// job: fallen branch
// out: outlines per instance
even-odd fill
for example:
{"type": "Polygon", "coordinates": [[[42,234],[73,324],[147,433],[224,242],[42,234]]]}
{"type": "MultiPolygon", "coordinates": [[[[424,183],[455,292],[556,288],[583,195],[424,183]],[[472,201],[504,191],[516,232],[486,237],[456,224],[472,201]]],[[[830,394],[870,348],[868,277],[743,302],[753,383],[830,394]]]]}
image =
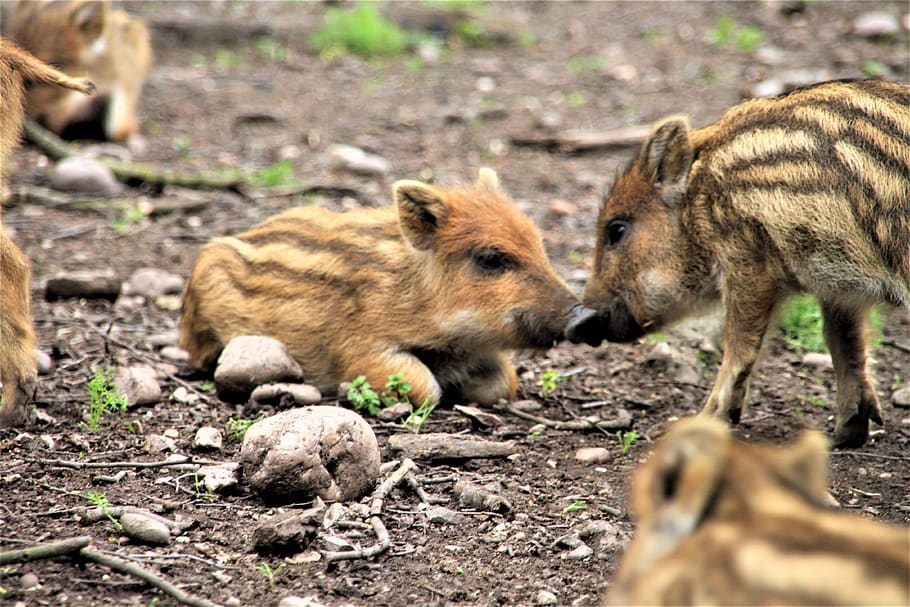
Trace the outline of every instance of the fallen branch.
{"type": "Polygon", "coordinates": [[[200,597],[193,596],[155,574],[137,565],[115,556],[99,552],[86,547],[79,551],[80,556],[87,560],[92,561],[110,568],[139,578],[167,594],[180,603],[194,607],[219,607],[217,604],[200,597]]]}
{"type": "Polygon", "coordinates": [[[174,466],[181,466],[186,464],[203,465],[218,465],[224,463],[216,461],[196,458],[192,456],[183,456],[177,455],[167,460],[148,462],[129,461],[113,462],[91,462],[64,460],[59,459],[46,461],[42,463],[76,469],[132,468],[142,469],[167,467],[174,466]]]}
{"type": "Polygon", "coordinates": [[[595,416],[581,418],[565,421],[553,420],[541,417],[516,409],[509,403],[502,403],[496,407],[504,411],[522,419],[546,426],[551,429],[567,431],[612,430],[621,430],[630,428],[632,423],[632,416],[627,409],[619,409],[614,419],[602,420],[595,416]]]}
{"type": "Polygon", "coordinates": [[[511,441],[499,442],[487,440],[472,436],[465,436],[441,433],[416,434],[397,434],[390,437],[388,444],[391,451],[402,451],[410,458],[422,460],[489,458],[507,457],[515,453],[516,449],[515,443],[511,441]]]}
{"type": "MultiPolygon", "coordinates": [[[[162,170],[147,164],[120,161],[103,158],[96,159],[109,168],[119,180],[126,183],[137,181],[157,185],[171,185],[194,189],[225,189],[240,193],[241,187],[245,185],[245,180],[237,175],[217,175],[205,173],[180,173],[168,170],[162,170]]],[[[25,120],[24,131],[28,139],[54,160],[58,160],[79,154],[78,149],[43,127],[30,120],[25,120]]]]}
{"type": "Polygon", "coordinates": [[[515,136],[511,138],[511,144],[519,146],[540,147],[561,152],[580,152],[603,149],[634,146],[640,144],[647,136],[651,129],[650,125],[633,125],[606,131],[590,131],[568,130],[553,134],[515,136]]]}
{"type": "Polygon", "coordinates": [[[890,339],[886,339],[881,341],[882,345],[889,346],[899,350],[906,353],[910,353],[910,346],[901,343],[890,339]]]}
{"type": "Polygon", "coordinates": [[[25,562],[68,555],[78,551],[88,546],[91,537],[85,536],[80,536],[57,541],[4,552],[0,552],[0,566],[21,562],[25,562]]]}

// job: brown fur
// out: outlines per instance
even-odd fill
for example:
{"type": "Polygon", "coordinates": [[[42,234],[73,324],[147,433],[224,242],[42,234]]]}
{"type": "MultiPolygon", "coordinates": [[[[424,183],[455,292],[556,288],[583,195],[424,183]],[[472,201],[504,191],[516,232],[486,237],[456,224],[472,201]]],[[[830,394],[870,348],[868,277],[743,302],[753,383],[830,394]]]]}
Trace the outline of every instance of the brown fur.
{"type": "Polygon", "coordinates": [[[659,442],[652,456],[635,472],[631,506],[637,523],[635,538],[628,547],[606,596],[611,605],[910,605],[910,531],[826,507],[827,469],[827,442],[819,432],[806,431],[796,444],[783,448],[767,445],[742,444],[733,440],[725,423],[704,415],[676,423],[659,442]]]}
{"type": "MultiPolygon", "coordinates": [[[[30,273],[28,260],[3,231],[0,224],[0,380],[3,384],[2,397],[0,404],[0,427],[19,425],[27,419],[27,406],[34,394],[37,383],[35,360],[36,341],[32,324],[29,299],[30,273]]],[[[0,38],[0,171],[4,170],[11,153],[19,139],[24,112],[23,108],[24,86],[29,83],[40,83],[72,89],[88,95],[93,91],[93,83],[80,79],[74,79],[47,65],[6,39],[0,38]]]]}
{"type": "Polygon", "coordinates": [[[190,277],[185,293],[180,342],[197,366],[211,369],[224,345],[235,336],[257,333],[283,341],[303,368],[306,380],[331,388],[364,374],[373,387],[385,385],[389,375],[401,372],[412,387],[411,400],[417,403],[442,397],[487,403],[516,396],[517,376],[503,349],[548,346],[561,338],[570,314],[577,308],[577,300],[551,268],[536,227],[500,191],[495,173],[485,168],[476,187],[440,188],[413,181],[399,181],[393,186],[395,206],[339,214],[315,207],[293,208],[238,236],[215,239],[202,250],[190,277]]]}
{"type": "Polygon", "coordinates": [[[833,357],[838,384],[835,442],[840,446],[860,446],[868,437],[869,419],[881,423],[880,408],[866,369],[865,323],[870,307],[877,303],[910,307],[910,87],[890,82],[828,82],[775,98],[750,100],[729,111],[717,124],[691,132],[686,118],[674,116],[659,122],[633,162],[615,184],[600,212],[594,267],[583,301],[599,313],[569,327],[569,339],[596,344],[603,340],[630,341],[722,300],[726,308],[725,351],[719,375],[704,410],[738,421],[747,395],[748,381],[765,334],[779,304],[791,293],[806,292],[816,295],[823,309],[826,341],[833,357]]]}
{"type": "Polygon", "coordinates": [[[28,92],[28,115],[59,134],[89,135],[120,142],[128,140],[138,132],[139,123],[137,110],[142,87],[151,63],[151,48],[148,31],[143,23],[122,10],[111,8],[108,0],[19,0],[11,20],[11,37],[42,60],[57,66],[68,73],[87,77],[98,85],[98,95],[91,99],[52,87],[35,87],[28,92]]]}

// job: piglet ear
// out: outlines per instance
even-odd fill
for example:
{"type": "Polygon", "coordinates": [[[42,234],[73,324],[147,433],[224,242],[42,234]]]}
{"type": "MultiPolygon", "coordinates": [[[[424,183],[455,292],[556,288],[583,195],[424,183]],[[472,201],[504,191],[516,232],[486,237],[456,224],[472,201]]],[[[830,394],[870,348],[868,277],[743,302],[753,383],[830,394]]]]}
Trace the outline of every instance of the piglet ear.
{"type": "Polygon", "coordinates": [[[829,442],[821,432],[807,430],[802,432],[797,442],[788,448],[780,450],[777,454],[781,460],[780,473],[786,475],[795,486],[803,489],[810,498],[820,505],[830,505],[828,490],[829,470],[829,442]]]}
{"type": "Polygon", "coordinates": [[[501,188],[499,179],[497,173],[492,169],[488,167],[481,167],[479,170],[476,186],[491,191],[500,191],[501,188]]]}
{"type": "Polygon", "coordinates": [[[434,247],[438,229],[445,221],[448,210],[442,193],[432,186],[421,182],[409,180],[402,180],[393,184],[393,196],[398,209],[400,229],[405,238],[416,248],[420,250],[428,250],[434,247]]]}
{"type": "Polygon", "coordinates": [[[689,134],[690,128],[688,120],[685,116],[676,115],[667,117],[656,123],[641,149],[638,159],[638,165],[643,175],[653,184],[668,191],[680,191],[684,189],[687,177],[694,159],[694,152],[689,134]]]}
{"type": "Polygon", "coordinates": [[[71,21],[83,39],[90,44],[99,39],[103,35],[108,12],[108,3],[100,0],[90,0],[74,4],[77,6],[71,15],[71,21]]]}

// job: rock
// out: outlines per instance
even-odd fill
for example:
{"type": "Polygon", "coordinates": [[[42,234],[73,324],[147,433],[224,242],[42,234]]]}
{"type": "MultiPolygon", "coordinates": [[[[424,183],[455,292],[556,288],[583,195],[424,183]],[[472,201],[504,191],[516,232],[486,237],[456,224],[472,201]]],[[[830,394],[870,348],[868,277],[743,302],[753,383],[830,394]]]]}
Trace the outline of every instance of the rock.
{"type": "Polygon", "coordinates": [[[221,432],[216,428],[208,426],[203,426],[198,429],[194,437],[193,446],[202,449],[221,449],[223,444],[223,437],[221,432]]]}
{"type": "Polygon", "coordinates": [[[576,530],[578,537],[584,540],[595,538],[607,533],[617,534],[617,527],[608,521],[600,520],[592,520],[579,526],[576,530]]]}
{"type": "Polygon", "coordinates": [[[121,193],[123,188],[109,167],[97,160],[80,156],[70,156],[58,162],[49,176],[51,187],[57,190],[67,192],[84,193],[108,197],[114,197],[121,193]]]}
{"type": "Polygon", "coordinates": [[[558,600],[557,596],[553,593],[549,591],[545,590],[540,590],[537,594],[535,598],[535,604],[545,606],[558,604],[558,600]]]}
{"type": "Polygon", "coordinates": [[[587,463],[597,464],[609,461],[610,457],[609,451],[605,448],[601,447],[585,447],[577,449],[575,456],[575,459],[587,463]]]}
{"type": "Polygon", "coordinates": [[[870,11],[860,15],[853,21],[852,28],[853,34],[865,38],[871,39],[889,36],[894,36],[900,33],[900,24],[897,17],[889,13],[882,11],[870,11]]]}
{"type": "Polygon", "coordinates": [[[165,294],[180,294],[183,290],[185,281],[181,276],[156,268],[141,268],[133,273],[124,286],[123,293],[133,295],[140,295],[152,299],[165,294]]]}
{"type": "Polygon", "coordinates": [[[377,413],[376,418],[381,421],[388,422],[393,422],[409,415],[411,411],[411,407],[408,403],[400,402],[383,409],[377,413]]]}
{"type": "Polygon", "coordinates": [[[179,331],[175,329],[175,330],[152,334],[145,338],[145,342],[151,346],[158,348],[169,346],[176,346],[179,340],[179,331]]]}
{"type": "Polygon", "coordinates": [[[663,373],[670,379],[680,383],[699,384],[701,377],[699,371],[699,363],[688,349],[682,350],[671,347],[666,341],[655,344],[645,358],[645,364],[654,368],[658,371],[663,373]]]}
{"type": "Polygon", "coordinates": [[[583,560],[593,555],[594,551],[591,547],[583,543],[562,556],[565,560],[574,561],[583,560]]]}
{"type": "Polygon", "coordinates": [[[197,471],[198,477],[202,478],[203,484],[208,491],[217,493],[221,493],[236,486],[239,481],[238,476],[239,464],[234,462],[215,465],[201,466],[197,471]]]}
{"type": "Polygon", "coordinates": [[[251,395],[251,399],[256,402],[261,404],[270,403],[276,403],[281,402],[285,396],[290,400],[292,405],[303,406],[317,404],[322,400],[322,395],[319,389],[312,385],[300,383],[270,383],[258,386],[254,389],[251,395]]]}
{"type": "Polygon", "coordinates": [[[145,450],[151,454],[160,453],[166,451],[176,451],[176,442],[172,438],[157,434],[149,434],[145,442],[145,450]]]}
{"type": "Polygon", "coordinates": [[[261,554],[293,555],[306,549],[317,535],[319,528],[318,517],[309,511],[299,512],[293,511],[273,516],[261,522],[253,529],[254,550],[261,554]]]}
{"type": "Polygon", "coordinates": [[[904,408],[910,408],[910,387],[906,387],[895,391],[892,393],[891,398],[892,404],[897,407],[904,408]]]}
{"type": "Polygon", "coordinates": [[[801,358],[801,365],[820,370],[833,368],[833,362],[830,354],[815,352],[805,352],[801,358]]]}
{"type": "Polygon", "coordinates": [[[37,589],[40,585],[40,581],[37,575],[33,573],[25,573],[20,579],[20,585],[23,590],[27,591],[37,589]]]}
{"type": "Polygon", "coordinates": [[[214,376],[218,397],[224,400],[245,400],[255,387],[269,383],[287,381],[300,381],[303,377],[302,371],[298,363],[292,358],[284,344],[273,338],[261,336],[238,336],[228,343],[219,357],[214,376]]]}
{"type": "Polygon", "coordinates": [[[465,480],[458,480],[453,487],[454,492],[459,498],[459,505],[463,508],[470,508],[488,512],[494,512],[505,515],[510,514],[513,510],[513,506],[510,500],[498,492],[490,490],[474,483],[469,482],[465,480]]]}
{"type": "Polygon", "coordinates": [[[158,352],[162,357],[172,361],[183,363],[190,363],[190,358],[188,352],[176,346],[165,346],[158,352]]]}
{"type": "Polygon", "coordinates": [[[358,499],[374,486],[379,473],[380,454],[377,440],[369,424],[355,412],[343,408],[326,406],[312,406],[304,408],[288,410],[255,423],[245,433],[241,449],[241,459],[244,475],[253,489],[265,500],[271,502],[306,501],[318,496],[328,501],[349,501],[358,499]]]}
{"type": "Polygon", "coordinates": [[[185,386],[180,386],[174,390],[170,397],[172,401],[184,404],[193,404],[199,401],[200,397],[196,394],[189,391],[185,386]]]}
{"type": "Polygon", "coordinates": [[[115,302],[121,290],[121,283],[110,269],[99,270],[76,271],[59,274],[48,279],[45,285],[44,296],[46,301],[53,301],[66,298],[104,299],[115,302]]]}
{"type": "Polygon", "coordinates": [[[35,352],[36,356],[36,362],[38,374],[41,376],[46,376],[51,374],[54,369],[54,361],[50,355],[42,350],[36,348],[35,352]]]}
{"type": "Polygon", "coordinates": [[[766,97],[771,97],[779,95],[786,91],[786,87],[783,81],[777,78],[771,78],[757,82],[752,86],[749,92],[750,96],[755,98],[766,97]]]}
{"type": "Polygon", "coordinates": [[[152,367],[144,365],[137,365],[130,367],[119,367],[114,374],[113,382],[127,397],[129,407],[137,407],[157,403],[163,394],[159,384],[157,371],[152,367]]]}
{"type": "Polygon", "coordinates": [[[464,525],[467,521],[467,517],[459,512],[440,506],[429,506],[426,510],[427,522],[434,523],[456,525],[464,525]]]}
{"type": "Polygon", "coordinates": [[[180,435],[178,430],[175,428],[169,428],[164,431],[164,436],[175,440],[179,439],[180,435]]]}
{"type": "Polygon", "coordinates": [[[325,604],[313,597],[303,597],[289,596],[281,599],[277,607],[325,607],[325,604]]]}
{"type": "Polygon", "coordinates": [[[549,205],[549,212],[557,216],[567,216],[572,217],[577,215],[579,211],[578,205],[563,199],[553,199],[549,205]]]}
{"type": "Polygon", "coordinates": [[[383,176],[391,173],[391,163],[383,157],[375,154],[368,153],[358,147],[340,144],[330,145],[327,151],[332,159],[335,166],[353,173],[369,176],[377,175],[383,176]]]}
{"type": "Polygon", "coordinates": [[[130,538],[144,543],[158,545],[167,545],[170,541],[170,530],[167,525],[155,519],[138,512],[124,512],[120,518],[120,523],[124,531],[130,538]]]}
{"type": "Polygon", "coordinates": [[[476,80],[475,85],[476,90],[481,93],[487,94],[492,93],[496,89],[497,85],[496,80],[489,76],[481,76],[476,80]]]}

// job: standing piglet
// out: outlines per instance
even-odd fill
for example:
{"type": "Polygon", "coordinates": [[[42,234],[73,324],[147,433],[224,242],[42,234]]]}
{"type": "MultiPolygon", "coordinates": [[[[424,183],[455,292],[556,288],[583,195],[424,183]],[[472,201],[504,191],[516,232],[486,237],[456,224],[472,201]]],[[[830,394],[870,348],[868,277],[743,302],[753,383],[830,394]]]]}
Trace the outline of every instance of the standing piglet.
{"type": "Polygon", "coordinates": [[[775,98],[750,100],[730,110],[717,124],[691,131],[686,118],[675,116],[660,121],[606,199],[599,215],[594,267],[583,301],[598,312],[577,318],[567,330],[570,340],[597,345],[603,340],[630,341],[722,300],[726,311],[725,348],[721,369],[703,410],[738,421],[747,393],[747,384],[765,334],[778,305],[791,293],[807,292],[817,296],[823,310],[825,339],[833,358],[838,386],[835,445],[857,447],[867,440],[870,419],[881,424],[880,406],[866,370],[865,324],[870,307],[878,303],[910,307],[910,86],[880,81],[838,82],[818,84],[775,98]]]}
{"type": "Polygon", "coordinates": [[[39,86],[29,90],[27,108],[28,116],[39,121],[58,134],[75,137],[91,137],[124,143],[139,132],[138,105],[143,85],[151,64],[151,46],[148,31],[144,24],[121,9],[111,8],[109,0],[19,0],[13,13],[10,30],[11,38],[42,60],[58,67],[71,75],[88,77],[96,84],[99,93],[91,99],[55,87],[39,86]]]}
{"type": "Polygon", "coordinates": [[[217,238],[203,248],[188,281],[184,299],[180,343],[197,367],[211,369],[224,345],[235,336],[257,334],[280,339],[302,367],[306,380],[331,388],[364,374],[371,385],[384,385],[391,374],[401,373],[412,386],[410,397],[417,403],[446,399],[487,403],[516,396],[517,375],[504,350],[519,348],[547,348],[562,338],[567,323],[579,307],[578,301],[550,266],[537,228],[502,194],[494,171],[482,168],[475,187],[440,188],[415,181],[398,181],[393,187],[395,206],[338,213],[311,206],[290,209],[237,236],[217,238]]]}

